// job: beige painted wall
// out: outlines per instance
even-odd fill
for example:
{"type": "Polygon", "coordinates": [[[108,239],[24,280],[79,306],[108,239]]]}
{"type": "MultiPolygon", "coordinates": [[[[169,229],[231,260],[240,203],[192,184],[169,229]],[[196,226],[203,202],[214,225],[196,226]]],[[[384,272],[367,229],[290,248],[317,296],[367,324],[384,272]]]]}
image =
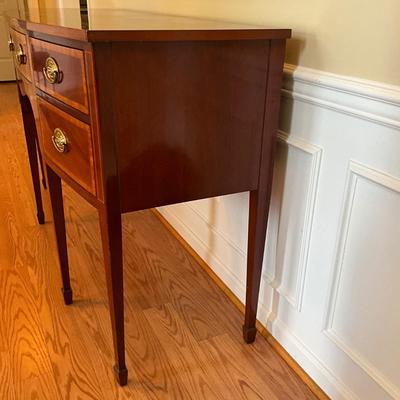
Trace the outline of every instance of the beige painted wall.
{"type": "Polygon", "coordinates": [[[400,85],[400,0],[89,0],[91,7],[110,7],[129,8],[174,14],[197,16],[267,25],[293,29],[293,39],[288,43],[287,62],[340,74],[348,75],[400,85]]]}

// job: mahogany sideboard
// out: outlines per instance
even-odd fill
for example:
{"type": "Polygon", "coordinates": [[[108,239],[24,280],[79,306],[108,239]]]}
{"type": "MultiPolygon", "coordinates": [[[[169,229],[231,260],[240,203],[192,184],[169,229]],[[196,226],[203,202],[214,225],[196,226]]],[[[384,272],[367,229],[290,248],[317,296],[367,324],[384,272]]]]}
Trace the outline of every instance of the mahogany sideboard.
{"type": "Polygon", "coordinates": [[[51,202],[62,280],[62,290],[65,303],[72,304],[62,193],[61,178],[98,210],[100,223],[115,357],[114,371],[120,385],[126,385],[128,374],[125,361],[122,243],[121,214],[164,205],[246,191],[250,192],[249,212],[246,302],[243,336],[247,343],[254,342],[256,334],[256,316],[271,189],[273,163],[286,39],[290,37],[291,31],[287,29],[271,29],[205,20],[119,10],[80,11],[77,18],[70,18],[77,11],[65,9],[48,9],[46,20],[9,18],[10,49],[14,54],[21,106],[37,206],[38,223],[44,223],[38,167],[41,163],[41,153],[51,202]]]}

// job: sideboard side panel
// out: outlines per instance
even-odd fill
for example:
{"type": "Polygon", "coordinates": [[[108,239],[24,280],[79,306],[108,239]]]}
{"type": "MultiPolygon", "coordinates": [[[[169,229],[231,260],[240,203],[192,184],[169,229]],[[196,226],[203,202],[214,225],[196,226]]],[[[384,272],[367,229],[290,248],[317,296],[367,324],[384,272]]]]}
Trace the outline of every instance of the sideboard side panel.
{"type": "Polygon", "coordinates": [[[244,41],[212,42],[154,42],[112,43],[112,77],[114,85],[114,109],[116,122],[118,166],[120,180],[122,208],[124,212],[207,197],[255,189],[258,182],[269,51],[270,41],[244,41]]]}

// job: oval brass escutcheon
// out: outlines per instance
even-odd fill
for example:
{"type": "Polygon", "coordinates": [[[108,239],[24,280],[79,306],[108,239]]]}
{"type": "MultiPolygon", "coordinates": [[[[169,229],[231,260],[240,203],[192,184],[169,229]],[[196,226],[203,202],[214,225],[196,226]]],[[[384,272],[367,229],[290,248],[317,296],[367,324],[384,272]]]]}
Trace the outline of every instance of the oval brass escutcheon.
{"type": "Polygon", "coordinates": [[[64,132],[59,128],[55,128],[54,133],[51,139],[52,139],[53,144],[57,151],[61,153],[67,153],[69,150],[68,144],[68,140],[64,132]]]}
{"type": "Polygon", "coordinates": [[[54,84],[60,83],[62,80],[62,74],[56,61],[53,57],[48,57],[45,62],[45,67],[44,65],[43,71],[45,78],[49,83],[54,84]]]}

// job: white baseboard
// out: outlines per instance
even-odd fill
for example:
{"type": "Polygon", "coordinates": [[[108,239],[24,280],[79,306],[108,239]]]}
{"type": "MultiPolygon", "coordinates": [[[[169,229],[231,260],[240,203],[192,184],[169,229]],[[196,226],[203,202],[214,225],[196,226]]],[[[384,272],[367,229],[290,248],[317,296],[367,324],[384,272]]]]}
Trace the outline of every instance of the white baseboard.
{"type": "Polygon", "coordinates": [[[289,328],[272,314],[269,319],[267,326],[267,328],[274,337],[285,349],[314,381],[322,387],[326,393],[329,393],[331,398],[337,400],[360,400],[345,384],[336,377],[333,371],[329,370],[307,346],[289,330],[289,328]]]}

